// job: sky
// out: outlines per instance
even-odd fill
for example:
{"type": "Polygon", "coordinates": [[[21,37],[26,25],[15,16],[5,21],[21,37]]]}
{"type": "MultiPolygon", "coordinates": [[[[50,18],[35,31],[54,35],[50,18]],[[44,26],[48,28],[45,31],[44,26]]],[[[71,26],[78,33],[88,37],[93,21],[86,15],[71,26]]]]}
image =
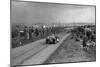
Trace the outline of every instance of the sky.
{"type": "Polygon", "coordinates": [[[93,6],[87,6],[77,5],[73,5],[65,4],[67,5],[61,4],[45,3],[29,2],[28,2],[12,1],[11,6],[11,23],[14,24],[20,24],[18,23],[25,24],[30,24],[28,25],[35,24],[41,24],[43,23],[48,24],[59,23],[63,24],[61,23],[84,23],[82,22],[87,23],[95,23],[95,7],[93,6]]]}

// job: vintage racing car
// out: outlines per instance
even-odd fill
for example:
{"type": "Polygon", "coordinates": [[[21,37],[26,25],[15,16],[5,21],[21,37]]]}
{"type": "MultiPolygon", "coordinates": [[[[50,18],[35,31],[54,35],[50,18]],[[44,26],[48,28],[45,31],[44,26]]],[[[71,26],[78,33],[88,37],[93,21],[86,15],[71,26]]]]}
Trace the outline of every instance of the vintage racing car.
{"type": "Polygon", "coordinates": [[[55,44],[59,42],[59,37],[55,35],[51,35],[53,36],[48,36],[46,39],[46,44],[55,44]]]}

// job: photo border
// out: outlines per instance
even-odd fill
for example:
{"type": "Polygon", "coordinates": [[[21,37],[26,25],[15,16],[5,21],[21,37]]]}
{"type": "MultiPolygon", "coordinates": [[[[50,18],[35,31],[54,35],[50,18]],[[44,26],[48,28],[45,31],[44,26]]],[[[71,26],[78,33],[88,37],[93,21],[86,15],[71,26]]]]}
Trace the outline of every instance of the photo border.
{"type": "MultiPolygon", "coordinates": [[[[10,65],[11,67],[24,66],[34,66],[47,65],[60,64],[64,64],[77,63],[83,63],[92,62],[96,62],[96,60],[94,61],[85,61],[71,62],[66,62],[54,63],[42,64],[38,64],[24,65],[17,65],[11,66],[11,44],[12,42],[11,37],[12,33],[11,35],[12,30],[11,32],[12,29],[11,26],[12,14],[11,15],[12,11],[11,13],[12,9],[12,1],[19,2],[23,2],[36,3],[49,4],[62,5],[70,5],[83,6],[90,6],[95,8],[95,28],[96,26],[96,5],[92,5],[82,4],[78,4],[64,3],[59,3],[53,2],[49,2],[35,1],[29,1],[15,0],[10,0],[10,65]]],[[[96,36],[96,35],[95,34],[95,36],[96,36]]],[[[96,51],[97,53],[97,50],[96,51]]]]}

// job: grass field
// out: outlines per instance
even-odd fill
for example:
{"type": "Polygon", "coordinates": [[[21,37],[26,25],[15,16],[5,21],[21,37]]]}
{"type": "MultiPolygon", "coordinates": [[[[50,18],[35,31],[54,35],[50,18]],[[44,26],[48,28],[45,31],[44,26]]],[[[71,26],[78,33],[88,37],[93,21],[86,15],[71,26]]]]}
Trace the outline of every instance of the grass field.
{"type": "Polygon", "coordinates": [[[77,62],[91,61],[96,61],[96,47],[90,47],[88,51],[83,50],[83,48],[81,46],[82,42],[76,41],[74,39],[70,39],[70,35],[61,45],[48,59],[48,60],[44,62],[44,64],[47,63],[47,64],[52,63],[64,63],[77,62]]]}

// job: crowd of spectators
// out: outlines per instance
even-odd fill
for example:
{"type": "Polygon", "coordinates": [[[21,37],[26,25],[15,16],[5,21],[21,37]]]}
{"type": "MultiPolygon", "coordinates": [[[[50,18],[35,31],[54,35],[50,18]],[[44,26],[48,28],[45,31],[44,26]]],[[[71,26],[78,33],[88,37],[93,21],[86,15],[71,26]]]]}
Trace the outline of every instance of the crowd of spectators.
{"type": "Polygon", "coordinates": [[[95,25],[85,25],[83,26],[79,26],[71,30],[72,38],[73,38],[77,41],[82,41],[82,44],[83,48],[86,48],[90,46],[95,46],[96,40],[96,29],[95,25]]]}

